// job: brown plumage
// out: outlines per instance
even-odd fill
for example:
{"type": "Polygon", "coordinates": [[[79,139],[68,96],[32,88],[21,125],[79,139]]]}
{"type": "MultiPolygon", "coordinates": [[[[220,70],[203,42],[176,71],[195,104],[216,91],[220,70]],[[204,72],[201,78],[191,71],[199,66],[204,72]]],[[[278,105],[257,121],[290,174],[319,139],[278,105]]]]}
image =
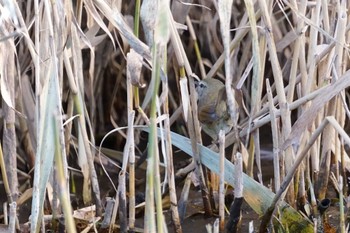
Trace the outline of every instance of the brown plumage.
{"type": "Polygon", "coordinates": [[[210,78],[199,81],[196,86],[196,90],[198,95],[198,118],[202,126],[203,131],[213,138],[215,142],[218,138],[218,134],[221,129],[225,131],[225,134],[229,132],[232,128],[232,122],[229,113],[228,114],[227,98],[225,86],[221,81],[211,78],[210,78]]]}

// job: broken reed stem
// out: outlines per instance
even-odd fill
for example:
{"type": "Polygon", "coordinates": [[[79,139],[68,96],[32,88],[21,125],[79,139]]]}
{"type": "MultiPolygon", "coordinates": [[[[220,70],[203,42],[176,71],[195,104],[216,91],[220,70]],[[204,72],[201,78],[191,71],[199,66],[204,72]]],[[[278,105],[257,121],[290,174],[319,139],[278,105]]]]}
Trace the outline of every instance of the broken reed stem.
{"type": "Polygon", "coordinates": [[[340,231],[341,233],[345,233],[345,227],[346,223],[345,222],[344,205],[343,185],[343,178],[340,174],[338,182],[339,192],[339,209],[340,215],[339,219],[340,227],[340,231]]]}
{"type": "Polygon", "coordinates": [[[238,152],[237,153],[235,157],[235,187],[234,194],[235,198],[243,198],[244,187],[243,184],[243,161],[242,154],[238,152]]]}
{"type": "Polygon", "coordinates": [[[229,218],[226,225],[226,231],[229,232],[238,232],[240,231],[241,221],[241,208],[243,201],[243,195],[244,189],[243,182],[243,161],[242,154],[238,152],[237,153],[234,157],[235,163],[234,161],[234,166],[235,168],[233,176],[234,176],[234,200],[230,207],[230,213],[229,218]]]}
{"type": "Polygon", "coordinates": [[[243,161],[242,154],[238,152],[237,153],[235,157],[235,175],[234,173],[235,179],[235,186],[234,184],[235,190],[234,192],[235,198],[239,198],[243,197],[243,188],[244,190],[243,183],[243,175],[242,177],[243,171],[243,161]]]}
{"type": "Polygon", "coordinates": [[[305,206],[305,205],[307,202],[306,190],[305,179],[305,164],[308,164],[306,160],[308,160],[308,156],[301,164],[298,171],[300,179],[299,184],[300,185],[295,188],[299,191],[295,193],[298,195],[297,202],[298,203],[297,206],[300,207],[305,206]]]}
{"type": "MultiPolygon", "coordinates": [[[[111,215],[111,223],[109,227],[109,232],[113,231],[113,227],[116,217],[117,211],[119,211],[120,230],[123,232],[127,231],[128,225],[131,231],[134,227],[135,215],[135,195],[134,188],[135,184],[134,171],[134,161],[135,157],[134,153],[134,123],[135,111],[128,108],[128,127],[126,143],[124,148],[122,165],[121,169],[119,173],[118,182],[118,187],[116,190],[115,201],[112,214],[111,215]],[[128,161],[129,161],[129,224],[128,223],[127,219],[126,194],[126,177],[128,161]]],[[[128,103],[128,107],[132,106],[132,86],[128,78],[127,85],[128,89],[127,96],[131,99],[128,103]]],[[[101,143],[102,144],[104,139],[103,139],[101,143]]],[[[106,173],[107,177],[109,175],[106,173]]],[[[100,148],[99,151],[100,154],[100,148]]]]}
{"type": "Polygon", "coordinates": [[[185,218],[186,211],[188,199],[190,187],[192,183],[192,179],[193,173],[191,170],[187,175],[185,179],[184,183],[179,200],[178,204],[178,208],[180,220],[182,223],[185,218]]]}
{"type": "Polygon", "coordinates": [[[307,177],[308,182],[309,186],[310,194],[311,212],[313,217],[317,216],[318,212],[317,207],[317,203],[316,196],[314,190],[314,185],[312,181],[310,175],[309,177],[307,177]]]}
{"type": "Polygon", "coordinates": [[[220,129],[218,137],[219,142],[219,146],[220,166],[219,185],[219,213],[220,223],[219,225],[220,231],[224,231],[225,225],[225,189],[224,184],[225,186],[224,176],[225,170],[224,166],[225,158],[225,133],[222,129],[221,131],[220,129]]]}
{"type": "Polygon", "coordinates": [[[17,206],[16,202],[12,202],[9,204],[10,210],[9,219],[9,223],[6,231],[4,232],[16,232],[16,229],[20,229],[16,226],[18,224],[17,211],[17,206]],[[17,221],[17,224],[16,223],[17,221]]]}
{"type": "MultiPolygon", "coordinates": [[[[120,199],[119,200],[120,205],[118,210],[119,214],[119,219],[120,231],[123,232],[127,232],[128,225],[127,218],[127,209],[126,204],[127,206],[126,195],[126,172],[125,170],[121,170],[119,174],[118,185],[118,190],[119,190],[118,194],[119,194],[116,198],[120,199]]],[[[124,149],[128,150],[127,148],[124,149]]]]}

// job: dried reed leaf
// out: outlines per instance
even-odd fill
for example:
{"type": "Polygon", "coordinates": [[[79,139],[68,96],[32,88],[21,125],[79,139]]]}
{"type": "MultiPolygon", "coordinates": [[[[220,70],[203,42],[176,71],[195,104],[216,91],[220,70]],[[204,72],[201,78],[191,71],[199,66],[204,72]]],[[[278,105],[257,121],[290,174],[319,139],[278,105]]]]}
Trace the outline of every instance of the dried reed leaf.
{"type": "Polygon", "coordinates": [[[187,16],[191,8],[191,3],[194,1],[190,0],[187,0],[186,3],[179,1],[172,1],[171,8],[171,10],[174,20],[179,23],[185,23],[186,17],[184,16],[187,16]]]}
{"type": "Polygon", "coordinates": [[[141,82],[141,77],[142,61],[142,57],[132,49],[131,49],[129,53],[127,55],[127,77],[130,78],[131,82],[131,84],[135,86],[140,88],[144,88],[146,85],[146,84],[141,82]]]}
{"type": "MultiPolygon", "coordinates": [[[[85,35],[91,46],[91,47],[95,47],[101,43],[107,36],[106,34],[101,35],[97,36],[96,35],[98,32],[100,28],[98,24],[94,24],[89,30],[85,32],[85,35]]],[[[82,48],[82,49],[86,48],[85,44],[82,48]]]]}
{"type": "Polygon", "coordinates": [[[21,79],[21,88],[23,105],[24,113],[26,116],[27,120],[27,124],[29,131],[30,138],[32,143],[32,145],[36,147],[36,142],[37,138],[33,136],[36,134],[35,119],[35,115],[33,109],[35,109],[34,95],[29,78],[27,75],[23,75],[21,79]]]}
{"type": "Polygon", "coordinates": [[[169,25],[170,12],[169,7],[169,0],[161,0],[159,4],[159,9],[157,12],[156,22],[155,26],[154,41],[155,43],[160,45],[161,46],[166,46],[169,39],[170,34],[169,25]]]}
{"type": "Polygon", "coordinates": [[[153,44],[155,27],[158,13],[158,7],[159,1],[149,0],[144,0],[142,3],[140,10],[140,17],[144,31],[145,35],[145,38],[148,45],[150,48],[153,44]]]}
{"type": "MultiPolygon", "coordinates": [[[[1,56],[0,57],[0,69],[1,67],[0,76],[0,81],[1,91],[1,95],[3,99],[10,108],[14,109],[14,106],[12,102],[8,86],[7,87],[7,83],[5,80],[8,76],[7,64],[6,64],[8,60],[7,59],[8,52],[11,53],[13,52],[6,49],[0,47],[1,50],[3,51],[1,56]]],[[[2,44],[5,45],[7,44],[2,44]]]]}
{"type": "MultiPolygon", "coordinates": [[[[15,73],[15,70],[11,70],[9,64],[10,64],[15,61],[9,59],[9,58],[17,54],[13,39],[10,39],[0,44],[0,52],[1,50],[0,57],[0,91],[2,98],[10,108],[14,110],[14,104],[12,100],[8,85],[8,83],[7,79],[12,77],[10,76],[15,73]]],[[[11,23],[7,22],[2,22],[0,33],[1,36],[6,36],[10,33],[7,28],[11,27],[11,23]]]]}
{"type": "Polygon", "coordinates": [[[60,113],[61,99],[60,99],[58,78],[54,68],[51,65],[50,73],[48,73],[47,78],[43,88],[42,97],[41,111],[43,114],[40,123],[40,132],[36,156],[33,189],[32,211],[31,226],[31,231],[36,233],[38,229],[39,231],[42,218],[42,212],[45,195],[46,186],[52,169],[55,150],[55,128],[56,120],[55,116],[60,113]]]}
{"type": "Polygon", "coordinates": [[[95,20],[96,22],[104,31],[110,38],[112,42],[114,47],[115,47],[114,40],[112,35],[104,23],[102,19],[98,13],[94,5],[93,4],[92,0],[86,0],[84,1],[86,8],[90,14],[95,20]]]}
{"type": "Polygon", "coordinates": [[[146,45],[142,42],[135,36],[130,28],[124,20],[119,10],[112,6],[110,6],[103,0],[93,0],[96,5],[104,15],[119,31],[127,40],[131,47],[138,53],[148,60],[151,60],[151,55],[148,46],[146,45]]]}

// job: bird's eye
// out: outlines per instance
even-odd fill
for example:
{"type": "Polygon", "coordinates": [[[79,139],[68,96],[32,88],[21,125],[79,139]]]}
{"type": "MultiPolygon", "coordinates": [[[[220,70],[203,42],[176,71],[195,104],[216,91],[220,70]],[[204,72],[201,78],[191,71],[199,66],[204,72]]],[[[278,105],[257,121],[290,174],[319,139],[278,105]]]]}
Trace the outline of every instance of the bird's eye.
{"type": "Polygon", "coordinates": [[[205,88],[205,85],[202,83],[200,83],[199,86],[201,88],[205,88]]]}
{"type": "Polygon", "coordinates": [[[197,88],[199,85],[199,81],[195,80],[194,81],[195,88],[197,88]]]}

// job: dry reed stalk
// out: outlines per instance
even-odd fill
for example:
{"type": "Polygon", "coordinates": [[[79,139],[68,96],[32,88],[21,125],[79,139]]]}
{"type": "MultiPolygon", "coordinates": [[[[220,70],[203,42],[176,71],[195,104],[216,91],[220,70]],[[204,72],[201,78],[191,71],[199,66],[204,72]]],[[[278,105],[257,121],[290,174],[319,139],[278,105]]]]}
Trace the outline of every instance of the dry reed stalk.
{"type": "Polygon", "coordinates": [[[65,218],[65,226],[68,232],[76,233],[76,227],[75,223],[72,212],[73,213],[69,191],[68,174],[68,167],[66,157],[64,144],[63,129],[61,116],[59,115],[56,120],[55,129],[55,135],[56,135],[55,139],[56,143],[55,156],[55,160],[57,172],[56,177],[57,175],[57,186],[59,190],[58,193],[62,208],[65,218]]]}
{"type": "MultiPolygon", "coordinates": [[[[5,160],[3,154],[2,146],[0,143],[0,160],[1,174],[3,179],[4,187],[5,191],[9,198],[10,199],[8,200],[11,204],[13,202],[10,187],[9,182],[7,177],[6,166],[5,160]]],[[[3,212],[7,214],[7,211],[5,211],[3,212]]],[[[7,219],[6,217],[5,219],[7,219]]]]}
{"type": "MultiPolygon", "coordinates": [[[[166,83],[161,96],[161,101],[167,99],[163,107],[163,113],[175,112],[170,119],[165,117],[166,138],[171,141],[170,126],[177,119],[176,126],[182,130],[196,131],[191,135],[198,162],[200,153],[195,144],[201,141],[192,83],[193,72],[199,70],[204,78],[207,67],[211,67],[207,77],[213,77],[217,72],[219,79],[223,77],[221,68],[225,56],[230,53],[232,72],[226,76],[240,77],[237,83],[242,93],[242,110],[240,114],[241,139],[252,135],[249,147],[259,154],[262,126],[271,122],[272,126],[273,142],[276,148],[286,140],[289,147],[281,147],[280,159],[292,157],[290,141],[299,155],[308,147],[307,143],[327,115],[335,116],[332,125],[323,131],[309,150],[304,161],[305,171],[300,166],[293,186],[297,191],[291,196],[303,198],[308,187],[311,191],[310,197],[313,213],[317,215],[316,198],[313,193],[314,183],[319,197],[324,196],[330,170],[325,170],[325,175],[319,174],[324,164],[331,165],[331,157],[341,161],[341,168],[335,166],[335,174],[338,179],[346,169],[347,156],[340,130],[333,127],[344,128],[349,118],[344,89],[348,86],[348,82],[340,79],[347,79],[348,59],[344,54],[349,37],[345,1],[334,1],[330,5],[326,0],[310,2],[303,1],[257,2],[256,6],[263,6],[254,15],[252,4],[249,0],[251,12],[240,12],[244,6],[236,2],[229,13],[234,26],[239,25],[227,51],[227,42],[224,47],[216,27],[219,19],[217,11],[200,10],[196,7],[185,7],[174,1],[171,13],[177,22],[184,23],[186,19],[193,38],[197,38],[200,45],[209,52],[204,51],[200,67],[193,70],[195,57],[191,55],[192,44],[185,45],[186,33],[180,35],[172,19],[172,43],[180,69],[181,77],[189,76],[190,92],[184,90],[183,100],[177,97],[170,84],[166,83]],[[272,94],[261,96],[263,77],[269,79],[272,75],[275,81],[271,86],[271,93],[278,93],[272,98],[272,94]],[[186,128],[181,122],[181,111],[192,113],[191,124],[186,128]],[[264,36],[256,35],[258,28],[270,30],[264,36]],[[291,129],[290,113],[293,109],[292,116],[299,118],[291,129]],[[181,102],[191,102],[190,107],[181,107],[181,102]],[[278,116],[282,119],[281,130],[277,126],[278,116]],[[260,64],[261,72],[257,72],[255,64],[260,64]],[[266,27],[250,25],[255,22],[266,27]],[[207,35],[209,43],[203,41],[207,35]],[[257,38],[261,42],[257,48],[257,38]],[[279,64],[283,64],[283,74],[279,64]],[[268,68],[271,63],[273,72],[268,68]],[[304,184],[303,177],[309,182],[304,184]],[[279,103],[279,109],[273,108],[279,103]],[[256,72],[261,78],[256,79],[256,72]],[[249,106],[247,111],[244,106],[249,106]]],[[[92,0],[78,1],[76,5],[66,1],[63,5],[35,0],[26,3],[8,2],[14,8],[10,18],[17,32],[0,33],[0,44],[15,40],[18,46],[6,51],[12,56],[16,51],[19,62],[14,65],[21,79],[29,77],[28,83],[20,82],[20,87],[35,91],[35,96],[31,97],[28,91],[18,93],[24,104],[23,109],[17,102],[14,108],[24,112],[28,119],[21,118],[21,125],[28,124],[28,137],[22,128],[11,142],[25,137],[26,143],[34,149],[26,148],[28,152],[41,150],[40,131],[48,129],[41,123],[44,119],[42,106],[49,73],[58,81],[57,94],[60,99],[58,105],[64,108],[59,114],[66,117],[64,146],[68,155],[73,134],[78,134],[78,158],[86,161],[81,163],[84,178],[84,194],[89,193],[89,180],[93,179],[94,196],[98,205],[99,193],[94,165],[94,158],[90,143],[94,144],[94,137],[98,129],[105,128],[109,119],[105,115],[103,88],[108,72],[118,73],[110,111],[111,123],[116,126],[125,124],[128,114],[117,112],[115,105],[119,106],[121,93],[125,88],[123,80],[126,63],[122,57],[129,45],[144,57],[146,68],[152,58],[149,48],[134,36],[119,10],[104,0],[92,0]],[[113,49],[104,56],[98,55],[102,49],[96,46],[97,36],[91,36],[94,31],[104,31],[103,38],[107,35],[112,39],[113,49]],[[114,44],[119,32],[123,35],[118,48],[114,44]],[[79,116],[78,122],[73,120],[76,112],[79,116]],[[102,65],[98,63],[103,60],[108,62],[102,65]],[[108,21],[109,27],[105,25],[104,20],[108,21]],[[101,122],[100,128],[96,122],[101,122]]],[[[148,122],[148,106],[154,89],[150,86],[148,97],[143,98],[143,89],[133,95],[138,114],[136,122],[148,122]],[[145,100],[142,108],[138,108],[138,98],[145,100]]],[[[170,58],[161,75],[171,81],[173,71],[170,58]]],[[[226,147],[233,144],[236,131],[226,137],[226,147]]],[[[169,141],[166,145],[167,155],[172,155],[169,141]]],[[[140,138],[135,132],[134,139],[135,146],[140,138]]],[[[290,169],[291,161],[287,161],[283,166],[290,169]]],[[[123,12],[127,12],[128,4],[123,4],[123,12]]],[[[129,221],[133,221],[133,214],[131,210],[129,221]]],[[[171,166],[166,174],[170,179],[171,166]]],[[[205,171],[201,179],[205,185],[205,171]]],[[[84,195],[85,202],[92,198],[84,195]]],[[[257,172],[250,169],[251,176],[257,172]]],[[[239,144],[243,151],[246,145],[239,144]]],[[[281,166],[281,177],[285,173],[281,166]]],[[[19,82],[17,76],[12,81],[19,82]]],[[[22,156],[22,150],[16,150],[22,156]]],[[[34,196],[39,196],[35,189],[34,196]]],[[[142,75],[147,77],[147,71],[142,75]]],[[[37,172],[35,178],[38,183],[37,172]]]]}
{"type": "MultiPolygon", "coordinates": [[[[272,69],[274,76],[278,100],[281,111],[281,133],[282,131],[281,138],[286,139],[291,131],[291,126],[290,111],[287,105],[287,101],[284,89],[282,74],[276,51],[276,48],[273,36],[272,29],[272,24],[269,16],[269,12],[265,1],[258,1],[262,11],[262,17],[263,17],[266,29],[265,34],[267,42],[269,54],[270,56],[272,69]]],[[[294,153],[292,147],[287,147],[289,148],[285,148],[285,165],[288,170],[292,166],[294,158],[294,153]]],[[[294,206],[294,198],[295,196],[293,186],[289,186],[289,191],[287,195],[287,198],[290,204],[294,206]]]]}
{"type": "MultiPolygon", "coordinates": [[[[115,197],[119,199],[119,214],[120,228],[122,232],[126,232],[128,228],[128,227],[127,214],[126,216],[127,211],[126,202],[127,204],[126,195],[126,171],[128,163],[129,165],[128,161],[130,161],[130,155],[135,152],[131,152],[134,151],[134,136],[133,132],[134,130],[133,125],[135,112],[129,108],[128,113],[129,113],[128,122],[128,126],[127,139],[124,150],[123,155],[123,161],[122,168],[119,174],[118,185],[118,196],[115,197]]],[[[131,97],[131,101],[129,98],[129,102],[131,105],[132,101],[132,92],[128,94],[130,99],[131,97]]],[[[131,83],[129,83],[129,91],[132,90],[131,83]]],[[[132,217],[131,215],[131,221],[132,219],[133,215],[132,217]]]]}
{"type": "MultiPolygon", "coordinates": [[[[140,16],[140,12],[141,2],[142,1],[138,0],[136,1],[135,2],[135,13],[134,26],[134,30],[133,30],[136,37],[139,37],[139,32],[140,16]]],[[[140,106],[140,100],[139,89],[138,85],[133,88],[134,97],[134,101],[135,107],[140,114],[140,119],[142,119],[142,116],[146,116],[146,115],[140,106]]],[[[143,118],[147,119],[149,118],[145,117],[143,118]]],[[[142,83],[141,86],[139,86],[142,87],[142,83]]],[[[148,120],[145,121],[148,122],[148,120]]],[[[134,213],[132,212],[131,212],[132,214],[134,213]]],[[[130,221],[133,222],[133,220],[130,221]]],[[[141,83],[140,81],[139,83],[141,83]]],[[[136,122],[138,122],[137,120],[136,122]]]]}
{"type": "Polygon", "coordinates": [[[231,204],[230,211],[230,220],[227,222],[226,229],[231,231],[232,232],[233,230],[237,231],[240,229],[242,222],[241,223],[242,213],[242,205],[244,196],[243,193],[244,188],[243,181],[243,171],[242,156],[243,155],[238,152],[235,156],[235,171],[234,178],[235,176],[234,183],[235,183],[234,188],[235,186],[234,194],[235,198],[233,203],[231,204]]]}
{"type": "Polygon", "coordinates": [[[224,166],[225,156],[225,134],[223,130],[220,130],[218,137],[219,143],[220,168],[219,179],[219,193],[218,191],[219,197],[219,208],[218,206],[219,213],[219,217],[220,221],[219,225],[220,231],[224,231],[225,225],[225,183],[224,176],[225,170],[224,166]]]}
{"type": "Polygon", "coordinates": [[[91,190],[90,181],[93,189],[94,199],[97,205],[97,211],[101,216],[102,210],[99,187],[96,171],[94,167],[93,160],[93,156],[90,145],[90,141],[88,135],[87,123],[89,118],[85,111],[84,92],[84,78],[83,73],[81,69],[83,63],[81,54],[80,49],[80,41],[77,29],[72,24],[70,29],[72,34],[72,45],[71,50],[73,66],[73,71],[75,78],[75,82],[77,86],[77,93],[73,95],[75,107],[77,114],[79,114],[79,141],[78,139],[79,147],[79,166],[81,167],[84,177],[84,189],[83,196],[85,204],[91,202],[91,190]]]}
{"type": "Polygon", "coordinates": [[[182,223],[185,218],[189,193],[190,188],[192,181],[193,172],[192,171],[188,173],[187,174],[187,175],[184,182],[184,185],[181,192],[178,204],[178,208],[180,220],[182,223]]]}
{"type": "MultiPolygon", "coordinates": [[[[261,100],[263,80],[263,75],[262,68],[265,55],[266,40],[262,39],[259,44],[258,36],[257,25],[255,14],[254,5],[252,1],[246,0],[245,3],[249,19],[249,23],[252,37],[252,52],[253,70],[251,82],[251,107],[250,116],[255,115],[261,107],[261,100]]],[[[257,166],[257,175],[260,183],[262,183],[262,174],[260,152],[260,139],[259,128],[252,132],[252,136],[254,137],[254,143],[255,159],[257,166]]],[[[252,119],[250,117],[249,122],[251,123],[252,119]]]]}
{"type": "Polygon", "coordinates": [[[345,221],[344,204],[343,187],[343,177],[341,176],[340,175],[338,180],[339,196],[339,210],[340,214],[339,221],[340,231],[341,233],[345,233],[345,221]]]}
{"type": "Polygon", "coordinates": [[[311,210],[310,208],[311,215],[309,212],[309,215],[313,216],[313,218],[318,215],[317,204],[316,196],[315,195],[313,183],[310,176],[307,178],[308,184],[309,182],[310,194],[310,204],[311,210]]]}
{"type": "MultiPolygon", "coordinates": [[[[304,28],[305,26],[302,20],[298,20],[297,16],[295,12],[293,12],[293,21],[295,25],[297,25],[296,31],[293,33],[300,33],[297,38],[294,44],[293,51],[293,55],[292,62],[289,79],[289,87],[288,91],[287,98],[288,103],[291,103],[293,101],[295,86],[297,82],[297,74],[298,68],[299,62],[300,64],[299,58],[302,53],[302,45],[304,41],[305,37],[304,32],[304,28]]],[[[290,3],[302,14],[305,14],[306,6],[306,1],[301,1],[300,7],[299,8],[295,0],[290,3]]]]}
{"type": "Polygon", "coordinates": [[[320,136],[327,126],[332,126],[346,141],[350,146],[350,138],[340,126],[334,118],[335,117],[326,117],[312,135],[306,146],[302,150],[298,152],[298,155],[293,165],[288,172],[283,181],[280,189],[276,194],[269,208],[266,212],[263,218],[262,222],[260,226],[260,231],[264,231],[266,229],[267,225],[270,220],[271,216],[275,210],[276,206],[280,199],[284,195],[286,190],[292,183],[293,177],[299,166],[304,159],[312,145],[316,140],[320,136]]]}
{"type": "MultiPolygon", "coordinates": [[[[171,145],[170,129],[171,123],[169,116],[169,99],[171,100],[172,93],[169,89],[169,85],[168,80],[163,78],[162,81],[162,88],[163,86],[162,92],[160,96],[160,101],[162,104],[164,115],[163,114],[164,119],[164,123],[160,124],[160,128],[165,128],[165,134],[161,134],[161,138],[162,138],[161,142],[162,150],[163,157],[166,168],[164,176],[163,189],[163,195],[167,184],[169,188],[170,207],[172,220],[176,232],[182,232],[182,229],[179,215],[177,207],[177,202],[175,181],[174,168],[173,157],[173,153],[171,145]]],[[[167,72],[167,66],[164,62],[161,69],[167,72]]],[[[166,52],[166,48],[164,51],[164,57],[167,57],[166,52]]],[[[158,107],[159,115],[161,111],[161,107],[158,107]]],[[[174,105],[177,105],[173,102],[170,102],[174,105]]]]}
{"type": "MultiPolygon", "coordinates": [[[[239,45],[239,44],[249,31],[249,30],[250,29],[245,27],[247,23],[248,19],[248,15],[246,13],[242,18],[242,19],[238,27],[238,28],[242,28],[242,30],[238,30],[238,32],[235,37],[234,37],[230,43],[230,51],[234,51],[239,45]]],[[[210,78],[214,77],[214,76],[221,67],[223,63],[225,58],[224,54],[221,54],[219,58],[217,59],[215,63],[211,69],[207,74],[207,77],[205,78],[210,78]]],[[[260,12],[256,13],[256,18],[259,18],[260,16],[260,12]]]]}
{"type": "Polygon", "coordinates": [[[9,212],[9,219],[10,219],[7,230],[9,231],[7,232],[15,232],[18,227],[18,220],[16,214],[17,216],[17,206],[16,202],[13,202],[9,204],[10,209],[9,212]]]}
{"type": "MultiPolygon", "coordinates": [[[[111,233],[114,231],[116,219],[118,208],[119,210],[119,198],[115,198],[115,202],[113,208],[112,214],[111,215],[111,219],[109,227],[108,232],[111,233]]],[[[116,197],[120,196],[119,195],[119,190],[116,189],[116,197]]]]}
{"type": "MultiPolygon", "coordinates": [[[[3,139],[2,144],[4,157],[4,162],[6,165],[7,178],[10,185],[10,191],[9,195],[11,196],[10,200],[16,201],[19,195],[18,186],[17,166],[16,149],[17,144],[16,142],[15,119],[15,113],[14,106],[15,102],[16,82],[15,57],[15,47],[13,38],[1,43],[0,48],[2,52],[0,59],[1,93],[2,97],[3,115],[4,126],[3,127],[3,139]]],[[[2,36],[11,33],[14,29],[9,22],[4,22],[1,34],[2,36]]]]}
{"type": "MultiPolygon", "coordinates": [[[[127,110],[129,118],[128,121],[128,136],[127,141],[128,149],[126,146],[124,150],[128,150],[127,155],[129,167],[129,228],[132,232],[135,226],[135,146],[134,127],[133,129],[134,121],[134,117],[135,113],[133,109],[133,101],[138,102],[134,97],[135,92],[134,91],[138,92],[138,86],[140,86],[140,77],[142,65],[142,57],[136,53],[131,49],[127,56],[127,110]]],[[[126,171],[126,166],[127,160],[123,160],[123,166],[124,174],[126,171]]],[[[125,156],[122,157],[125,159],[125,156]]]]}
{"type": "MultiPolygon", "coordinates": [[[[301,97],[290,104],[290,109],[293,110],[297,108],[301,105],[308,101],[312,100],[324,87],[320,87],[320,88],[309,94],[301,97]]],[[[335,45],[335,43],[332,43],[327,46],[327,48],[322,51],[316,58],[318,64],[327,54],[335,45]]],[[[263,107],[257,114],[252,117],[253,119],[257,119],[266,113],[267,113],[268,109],[267,106],[263,106],[263,107]]],[[[261,122],[260,121],[256,122],[253,122],[254,127],[252,128],[254,129],[262,126],[262,124],[265,124],[271,120],[265,121],[270,118],[269,117],[270,116],[265,117],[261,119],[265,119],[261,122]]],[[[242,125],[244,128],[240,134],[241,138],[247,134],[248,129],[249,125],[245,125],[248,123],[244,122],[243,121],[242,125]]],[[[297,83],[301,82],[300,81],[300,77],[303,76],[299,74],[297,77],[297,83]]],[[[274,100],[274,104],[278,103],[277,102],[277,98],[275,95],[274,100]]],[[[287,85],[285,89],[285,91],[289,91],[289,85],[287,85]]],[[[303,60],[305,60],[306,59],[301,59],[299,58],[300,63],[303,64],[303,60]]],[[[304,45],[306,41],[304,41],[300,44],[304,45]]],[[[301,65],[301,69],[303,66],[305,65],[301,65]]],[[[228,135],[228,138],[230,138],[230,135],[228,135]]],[[[280,115],[279,111],[281,110],[277,110],[280,115]]],[[[272,87],[274,86],[273,84],[272,87]]]]}
{"type": "Polygon", "coordinates": [[[126,232],[128,228],[133,232],[135,221],[135,152],[134,147],[135,143],[134,132],[134,119],[135,113],[133,110],[133,90],[132,82],[136,82],[139,78],[140,73],[142,65],[140,61],[141,59],[131,50],[127,57],[127,103],[128,123],[127,140],[124,148],[122,169],[119,175],[119,185],[118,183],[119,196],[115,197],[120,199],[119,217],[120,223],[120,228],[122,232],[126,232]],[[127,220],[128,216],[126,215],[127,211],[126,201],[126,179],[125,175],[126,173],[127,165],[129,165],[129,221],[127,220]]]}
{"type": "MultiPolygon", "coordinates": [[[[301,164],[298,171],[299,175],[298,174],[299,179],[299,183],[298,181],[299,186],[295,189],[298,190],[297,195],[297,204],[301,210],[306,205],[307,201],[307,197],[305,177],[305,163],[308,158],[308,156],[301,164]]],[[[307,165],[309,164],[307,163],[306,163],[307,165]]]]}
{"type": "Polygon", "coordinates": [[[249,177],[254,177],[254,153],[255,155],[254,151],[255,149],[254,147],[255,145],[253,141],[255,139],[252,137],[250,137],[249,145],[250,143],[250,145],[248,153],[248,159],[247,159],[248,161],[246,171],[247,175],[251,176],[249,177]]]}
{"type": "Polygon", "coordinates": [[[233,131],[237,134],[233,136],[235,136],[235,140],[239,141],[238,134],[237,122],[238,118],[238,110],[236,106],[235,91],[232,87],[233,78],[231,75],[230,46],[230,24],[232,4],[232,0],[228,1],[218,1],[218,12],[220,20],[220,30],[222,38],[224,48],[225,70],[225,86],[227,98],[228,111],[231,119],[233,123],[233,131]]]}
{"type": "Polygon", "coordinates": [[[202,78],[206,77],[206,73],[203,62],[199,47],[196,35],[194,30],[193,25],[189,16],[187,15],[186,19],[186,23],[188,27],[189,32],[191,36],[192,41],[193,40],[195,52],[196,53],[197,61],[199,65],[200,73],[202,78]]]}
{"type": "Polygon", "coordinates": [[[200,183],[200,187],[202,192],[202,196],[204,208],[207,216],[212,216],[212,208],[209,199],[209,192],[207,186],[206,178],[204,174],[203,169],[200,163],[199,150],[198,152],[197,143],[201,141],[198,118],[197,113],[197,108],[195,96],[196,91],[194,87],[193,76],[192,70],[180,39],[179,35],[175,29],[174,23],[171,14],[168,15],[171,16],[170,22],[171,36],[171,41],[173,45],[177,60],[180,67],[180,82],[187,83],[187,79],[184,72],[184,68],[190,76],[189,80],[189,84],[191,96],[188,93],[187,88],[181,88],[181,96],[184,100],[183,103],[191,103],[183,107],[183,113],[187,122],[187,126],[189,131],[189,135],[192,142],[192,148],[194,152],[195,156],[194,157],[195,173],[200,183]],[[190,96],[190,101],[188,101],[188,96],[190,96]]]}
{"type": "MultiPolygon", "coordinates": [[[[328,127],[326,132],[324,132],[323,137],[322,146],[322,156],[321,165],[324,169],[320,171],[319,183],[317,185],[318,199],[324,199],[326,194],[327,186],[329,178],[330,167],[330,163],[331,151],[334,151],[336,157],[336,161],[338,161],[337,150],[339,147],[339,142],[332,127],[328,127]]],[[[338,22],[336,26],[335,37],[335,40],[339,42],[335,45],[334,52],[336,55],[334,63],[335,69],[335,77],[339,76],[343,74],[342,68],[343,46],[345,39],[346,19],[344,18],[344,14],[343,10],[338,10],[338,22]]],[[[341,109],[339,109],[340,105],[339,104],[341,100],[336,95],[328,104],[328,108],[325,116],[336,116],[338,120],[344,113],[340,115],[335,113],[341,109]]],[[[339,9],[343,9],[344,5],[339,7],[338,5],[339,9]]],[[[339,172],[336,173],[339,174],[339,172]]]]}
{"type": "Polygon", "coordinates": [[[273,105],[273,99],[270,84],[268,78],[266,81],[266,87],[268,96],[270,111],[271,118],[271,122],[273,149],[273,157],[274,177],[274,190],[276,191],[280,189],[281,174],[280,173],[280,162],[278,150],[280,143],[279,141],[280,135],[278,122],[276,120],[276,113],[275,115],[276,110],[274,106],[273,105]]]}
{"type": "Polygon", "coordinates": [[[165,141],[165,147],[167,162],[166,166],[167,172],[167,181],[169,186],[170,204],[171,202],[170,210],[171,208],[172,219],[176,233],[181,233],[182,231],[181,223],[179,214],[177,197],[176,195],[176,191],[175,176],[174,167],[173,152],[171,144],[170,127],[169,111],[168,90],[169,92],[168,85],[169,85],[167,81],[163,79],[163,93],[165,96],[163,107],[163,111],[166,116],[164,123],[165,135],[166,140],[165,141]]]}
{"type": "Polygon", "coordinates": [[[129,230],[132,231],[135,227],[135,157],[134,144],[135,146],[133,134],[132,136],[133,142],[130,143],[129,165],[129,197],[128,201],[129,205],[129,212],[128,219],[129,217],[129,222],[128,227],[129,225],[129,230]]]}
{"type": "MultiPolygon", "coordinates": [[[[345,58],[344,53],[346,51],[343,46],[346,42],[347,26],[347,16],[345,11],[346,7],[346,1],[341,1],[343,2],[337,4],[338,22],[336,27],[335,38],[338,42],[335,47],[335,54],[337,54],[334,65],[332,67],[332,72],[334,76],[336,81],[340,76],[344,74],[346,70],[345,58]]],[[[338,96],[336,104],[337,104],[335,117],[340,126],[344,128],[346,116],[345,111],[347,107],[344,101],[344,96],[345,92],[343,90],[338,96]]],[[[335,149],[334,153],[335,157],[335,161],[340,161],[340,155],[344,150],[341,148],[343,144],[340,139],[339,140],[336,136],[335,141],[335,149]]],[[[339,179],[339,166],[336,166],[336,178],[339,179]]]]}

